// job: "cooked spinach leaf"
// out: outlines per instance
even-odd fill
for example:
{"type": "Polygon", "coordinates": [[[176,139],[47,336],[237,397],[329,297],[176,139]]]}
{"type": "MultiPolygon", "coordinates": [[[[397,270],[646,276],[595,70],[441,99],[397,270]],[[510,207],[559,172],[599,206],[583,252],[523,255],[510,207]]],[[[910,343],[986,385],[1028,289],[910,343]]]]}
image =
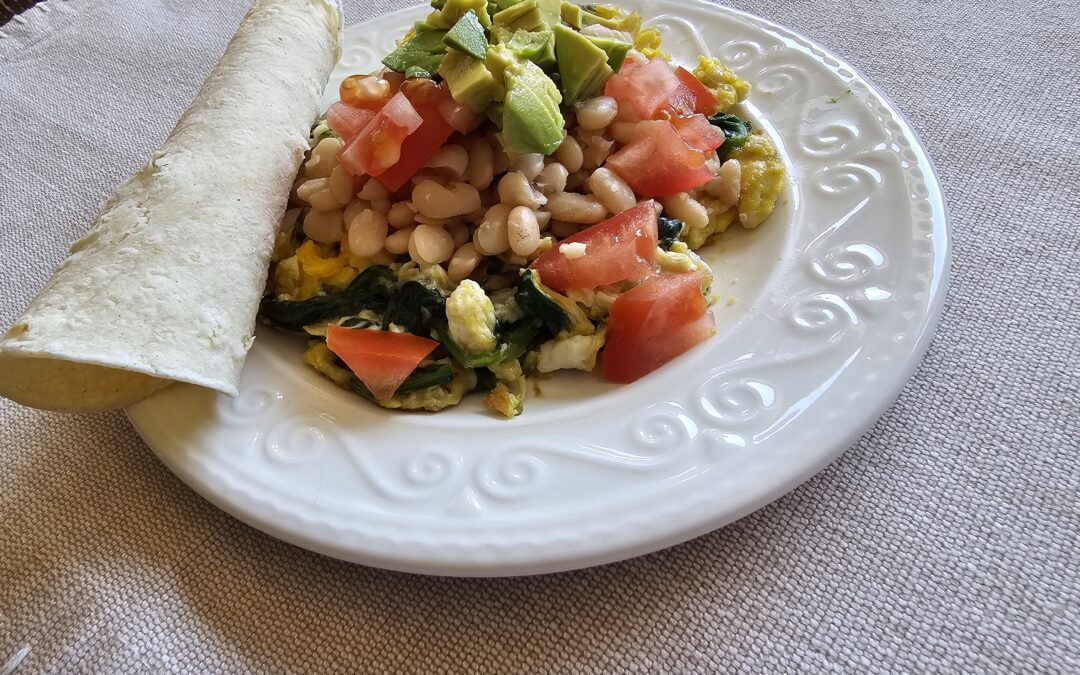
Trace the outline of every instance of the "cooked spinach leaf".
{"type": "Polygon", "coordinates": [[[725,141],[717,150],[718,156],[722,162],[731,152],[743,146],[747,141],[752,130],[752,125],[749,121],[743,120],[734,114],[726,113],[718,113],[708,118],[710,124],[719,128],[724,135],[725,141]]]}
{"type": "Polygon", "coordinates": [[[276,327],[296,332],[302,332],[304,326],[336,318],[355,315],[366,309],[381,313],[386,310],[395,284],[395,275],[389,268],[381,266],[366,267],[346,288],[336,293],[299,300],[281,300],[267,297],[261,303],[260,314],[276,327]]]}
{"type": "Polygon", "coordinates": [[[499,364],[520,357],[528,348],[538,334],[541,326],[539,321],[528,319],[518,322],[500,336],[496,348],[492,351],[476,355],[468,353],[455,342],[449,332],[447,324],[441,323],[436,325],[436,330],[442,343],[454,359],[467,368],[480,368],[499,364]]]}
{"type": "Polygon", "coordinates": [[[384,328],[394,323],[404,327],[411,333],[423,336],[428,336],[436,322],[445,322],[445,298],[437,291],[416,280],[410,280],[401,285],[391,296],[383,317],[384,328]]]}
{"type": "Polygon", "coordinates": [[[668,250],[678,239],[684,228],[684,223],[679,219],[673,217],[664,212],[659,216],[657,225],[659,238],[658,243],[663,249],[668,250]]]}

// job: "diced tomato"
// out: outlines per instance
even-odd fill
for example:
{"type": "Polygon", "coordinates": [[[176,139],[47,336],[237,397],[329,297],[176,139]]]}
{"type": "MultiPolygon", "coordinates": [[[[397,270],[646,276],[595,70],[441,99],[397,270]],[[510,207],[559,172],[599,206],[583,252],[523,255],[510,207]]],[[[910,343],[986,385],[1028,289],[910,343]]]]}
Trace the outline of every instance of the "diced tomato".
{"type": "Polygon", "coordinates": [[[339,153],[339,160],[353,176],[378,176],[397,163],[403,154],[403,143],[407,137],[419,128],[424,120],[406,96],[398,92],[389,101],[362,130],[351,139],[339,153]]]}
{"type": "Polygon", "coordinates": [[[682,138],[690,147],[705,152],[709,152],[721,146],[724,141],[724,136],[718,129],[708,122],[707,118],[701,114],[695,114],[688,117],[674,117],[669,120],[675,127],[682,138]]]}
{"type": "Polygon", "coordinates": [[[386,104],[399,88],[394,83],[379,74],[372,75],[352,75],[344,79],[339,87],[339,97],[343,103],[351,107],[377,112],[386,104]]]}
{"type": "Polygon", "coordinates": [[[631,104],[640,119],[648,120],[656,118],[664,108],[668,106],[672,96],[681,85],[667,60],[657,57],[640,67],[623,68],[620,73],[609,78],[605,86],[605,95],[631,104]]]}
{"type": "Polygon", "coordinates": [[[336,101],[326,112],[326,120],[331,129],[339,135],[346,142],[358,133],[375,117],[376,113],[369,110],[355,108],[336,101]]]}
{"type": "Polygon", "coordinates": [[[422,361],[440,344],[436,341],[407,333],[397,333],[373,329],[348,328],[330,324],[327,331],[327,345],[332,352],[340,357],[380,402],[390,398],[422,361]]]}
{"type": "Polygon", "coordinates": [[[712,178],[713,174],[705,164],[706,159],[704,153],[688,145],[670,122],[655,121],[640,124],[637,132],[638,137],[608,158],[605,165],[625,180],[638,197],[664,196],[686,191],[704,184],[712,178]]]}
{"type": "Polygon", "coordinates": [[[672,107],[677,114],[684,115],[692,113],[698,113],[706,115],[711,115],[717,111],[719,103],[711,91],[703,85],[693,73],[680,66],[676,68],[675,72],[679,85],[672,97],[671,101],[672,107]]]}
{"type": "Polygon", "coordinates": [[[586,244],[585,254],[573,260],[561,253],[557,246],[543,254],[530,265],[538,272],[543,283],[555,290],[587,289],[623,281],[637,281],[655,273],[654,259],[658,240],[657,221],[657,204],[650,200],[579,232],[560,243],[580,242],[586,244]]]}
{"type": "Polygon", "coordinates": [[[376,178],[391,192],[397,191],[415,175],[455,131],[439,113],[437,104],[428,103],[417,107],[423,122],[419,128],[406,138],[402,146],[399,161],[376,178]]]}
{"type": "Polygon", "coordinates": [[[610,309],[603,359],[603,376],[608,380],[621,383],[630,383],[657,369],[715,334],[714,318],[700,289],[704,277],[700,271],[679,274],[654,277],[618,297],[610,309]]]}

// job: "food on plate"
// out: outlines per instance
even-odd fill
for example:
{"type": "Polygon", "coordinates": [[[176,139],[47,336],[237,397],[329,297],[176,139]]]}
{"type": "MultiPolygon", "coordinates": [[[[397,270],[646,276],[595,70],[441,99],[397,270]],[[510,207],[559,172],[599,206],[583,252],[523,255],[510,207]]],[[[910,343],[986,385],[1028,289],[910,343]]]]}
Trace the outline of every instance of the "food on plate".
{"type": "Polygon", "coordinates": [[[297,177],[276,241],[262,316],[271,325],[310,337],[304,360],[325,377],[385,408],[437,410],[457,404],[470,392],[480,392],[488,409],[511,418],[522,412],[529,380],[562,370],[598,371],[611,382],[628,383],[644,377],[715,334],[711,292],[712,272],[695,251],[732,224],[757,228],[773,210],[784,181],[784,162],[771,140],[754,128],[737,107],[751,87],[720,61],[707,55],[690,64],[675,64],[662,49],[660,32],[613,5],[580,5],[558,0],[433,0],[431,13],[413,26],[375,72],[352,74],[340,84],[339,99],[311,129],[309,153],[297,177]]]}
{"type": "Polygon", "coordinates": [[[235,396],[241,367],[252,341],[254,323],[275,236],[298,167],[307,149],[305,138],[338,51],[341,14],[333,0],[257,0],[222,57],[166,141],[146,165],[115,191],[84,238],[80,239],[44,289],[0,341],[0,395],[30,406],[73,411],[103,410],[131,404],[173,381],[196,383],[235,396]]]}

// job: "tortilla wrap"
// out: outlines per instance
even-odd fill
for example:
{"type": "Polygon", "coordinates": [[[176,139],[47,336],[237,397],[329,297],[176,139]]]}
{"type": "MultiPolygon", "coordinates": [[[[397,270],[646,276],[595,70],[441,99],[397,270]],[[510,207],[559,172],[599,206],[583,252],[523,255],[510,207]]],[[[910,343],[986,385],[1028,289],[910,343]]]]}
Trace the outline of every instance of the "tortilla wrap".
{"type": "Polygon", "coordinates": [[[318,114],[320,97],[339,52],[341,12],[335,0],[258,0],[244,19],[222,57],[160,150],[110,197],[87,236],[78,241],[46,286],[0,342],[0,395],[33,407],[84,412],[116,408],[131,404],[174,381],[193,383],[236,396],[241,367],[252,344],[255,318],[264,289],[274,236],[305,150],[310,126],[318,114]]]}

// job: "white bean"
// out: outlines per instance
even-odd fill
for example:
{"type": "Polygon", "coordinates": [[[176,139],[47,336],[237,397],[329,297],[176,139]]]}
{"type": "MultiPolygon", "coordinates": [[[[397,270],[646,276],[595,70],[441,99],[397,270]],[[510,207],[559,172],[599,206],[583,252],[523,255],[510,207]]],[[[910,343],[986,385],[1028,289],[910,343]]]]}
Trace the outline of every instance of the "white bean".
{"type": "Polygon", "coordinates": [[[343,206],[348,204],[353,197],[355,190],[354,178],[345,168],[342,164],[334,167],[328,179],[328,186],[335,199],[343,206]]]}
{"type": "Polygon", "coordinates": [[[353,199],[346,207],[344,210],[344,223],[349,224],[363,211],[371,208],[369,203],[363,200],[357,199],[353,199]]]}
{"type": "Polygon", "coordinates": [[[668,215],[683,221],[689,229],[703,228],[708,225],[709,217],[708,212],[704,206],[685,193],[677,193],[677,194],[659,198],[668,215]]]}
{"type": "Polygon", "coordinates": [[[506,174],[499,182],[497,190],[500,201],[511,206],[527,206],[534,209],[544,204],[548,200],[542,195],[537,193],[531,186],[525,175],[519,171],[513,171],[506,174]]]}
{"type": "Polygon", "coordinates": [[[577,223],[590,224],[601,222],[607,215],[607,210],[595,197],[569,192],[565,192],[552,196],[546,206],[546,210],[550,212],[554,219],[577,223]]]}
{"type": "Polygon", "coordinates": [[[518,255],[526,256],[533,252],[540,243],[540,232],[535,212],[530,208],[523,206],[516,206],[509,214],[507,223],[509,244],[512,251],[518,255]]]}
{"type": "Polygon", "coordinates": [[[598,130],[607,127],[614,119],[618,111],[618,105],[614,98],[604,96],[597,96],[582,103],[576,112],[577,125],[581,128],[587,130],[598,130]]]}
{"type": "Polygon", "coordinates": [[[340,209],[342,205],[334,196],[329,187],[329,178],[318,178],[305,181],[296,190],[298,198],[308,203],[314,209],[320,211],[329,211],[340,209]]]}
{"type": "Polygon", "coordinates": [[[507,227],[507,222],[510,210],[509,206],[505,204],[496,204],[489,209],[484,219],[474,232],[473,241],[477,251],[485,255],[497,255],[506,251],[509,247],[507,227]]]}
{"type": "Polygon", "coordinates": [[[415,186],[412,192],[412,203],[419,213],[430,218],[448,218],[469,213],[480,207],[481,202],[478,190],[470,184],[458,182],[452,183],[448,186],[444,186],[432,180],[424,180],[415,186]]]}
{"type": "Polygon", "coordinates": [[[476,249],[472,243],[464,243],[456,250],[451,259],[448,266],[448,276],[451,281],[458,282],[468,277],[474,271],[481,261],[482,256],[476,249]]]}
{"type": "Polygon", "coordinates": [[[327,137],[320,140],[312,150],[308,160],[304,165],[305,175],[309,178],[322,178],[329,177],[333,169],[337,164],[337,155],[344,144],[341,139],[333,137],[327,137]]]}
{"type": "Polygon", "coordinates": [[[468,151],[467,183],[481,190],[485,189],[491,184],[494,174],[494,153],[488,140],[482,137],[475,137],[470,141],[468,151]]]}
{"type": "Polygon", "coordinates": [[[536,180],[536,185],[545,195],[549,195],[564,191],[566,187],[568,172],[565,166],[557,162],[553,162],[544,167],[536,180]]]}
{"type": "Polygon", "coordinates": [[[583,161],[583,156],[582,149],[578,141],[573,136],[567,135],[554,153],[554,157],[566,168],[569,173],[573,173],[577,171],[582,167],[583,161]]]}
{"type": "Polygon", "coordinates": [[[460,222],[452,223],[445,228],[451,235],[453,239],[455,247],[459,247],[470,240],[470,231],[468,226],[464,223],[460,222]]]}
{"type": "Polygon", "coordinates": [[[358,194],[359,198],[369,201],[385,200],[389,198],[390,194],[387,188],[376,179],[372,177],[365,182],[358,194]]]}
{"type": "Polygon", "coordinates": [[[398,230],[388,236],[385,243],[386,248],[389,253],[396,255],[406,254],[409,250],[409,243],[415,227],[406,227],[398,230]]]}
{"type": "Polygon", "coordinates": [[[303,229],[305,236],[317,242],[328,243],[339,241],[342,237],[343,221],[343,213],[341,209],[334,211],[321,211],[313,210],[309,211],[304,220],[303,229]]]}
{"type": "Polygon", "coordinates": [[[580,226],[576,223],[573,223],[552,219],[550,221],[550,229],[552,234],[556,237],[560,239],[572,236],[580,230],[580,226]]]}
{"type": "Polygon", "coordinates": [[[704,189],[710,194],[718,199],[721,207],[725,210],[737,204],[741,193],[741,166],[737,159],[729,159],[720,166],[717,177],[705,185],[704,189]]]}
{"type": "Polygon", "coordinates": [[[388,214],[391,207],[391,203],[389,199],[380,199],[371,201],[371,208],[376,211],[384,215],[388,214]]]}
{"type": "Polygon", "coordinates": [[[530,181],[534,181],[544,168],[544,155],[537,153],[527,153],[520,156],[513,164],[513,169],[522,173],[530,181]]]}
{"type": "Polygon", "coordinates": [[[386,218],[381,214],[370,209],[362,212],[349,223],[348,236],[348,243],[349,249],[354,255],[362,257],[372,257],[382,251],[386,242],[388,230],[388,224],[386,218]]]}
{"type": "Polygon", "coordinates": [[[613,214],[618,214],[634,206],[637,202],[634,192],[622,179],[609,169],[601,167],[595,170],[586,181],[586,185],[591,193],[613,214]]]}
{"type": "Polygon", "coordinates": [[[504,150],[501,142],[494,133],[488,137],[489,144],[493,151],[493,174],[496,175],[506,172],[510,164],[509,158],[504,150]]]}
{"type": "Polygon", "coordinates": [[[582,167],[586,169],[593,169],[601,165],[611,153],[615,141],[604,138],[601,134],[585,135],[581,140],[583,144],[582,167]]]}
{"type": "Polygon", "coordinates": [[[541,232],[545,231],[550,224],[551,220],[551,213],[547,211],[537,211],[536,216],[539,228],[541,232]]]}
{"type": "Polygon", "coordinates": [[[440,263],[450,259],[454,251],[453,237],[445,229],[426,225],[418,225],[409,240],[408,249],[411,258],[420,265],[430,265],[440,263]]]}
{"type": "Polygon", "coordinates": [[[443,171],[452,181],[460,181],[465,176],[469,161],[469,152],[463,147],[456,144],[447,144],[438,149],[423,167],[443,171]]]}
{"type": "Polygon", "coordinates": [[[392,205],[387,215],[389,225],[397,229],[409,226],[415,223],[415,219],[416,213],[410,202],[404,201],[395,203],[392,205]]]}
{"type": "Polygon", "coordinates": [[[611,134],[615,141],[621,144],[628,144],[634,139],[637,122],[617,122],[611,125],[611,134]]]}

